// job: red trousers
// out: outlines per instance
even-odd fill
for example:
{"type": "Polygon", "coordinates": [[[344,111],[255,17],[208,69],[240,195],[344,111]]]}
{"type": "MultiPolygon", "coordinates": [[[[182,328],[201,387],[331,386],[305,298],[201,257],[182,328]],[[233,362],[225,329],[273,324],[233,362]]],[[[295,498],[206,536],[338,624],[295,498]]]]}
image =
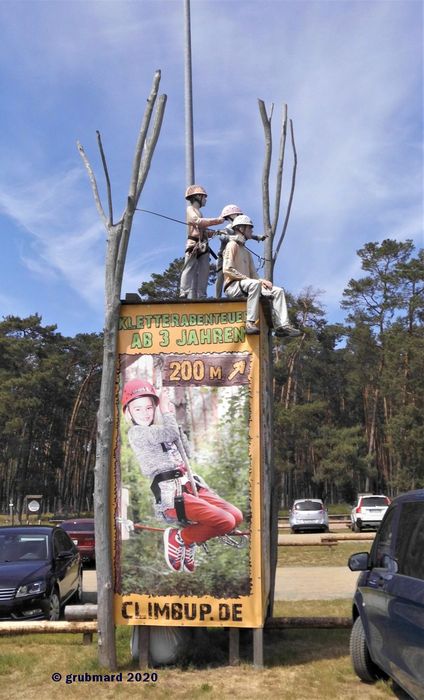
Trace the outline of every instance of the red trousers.
{"type": "MultiPolygon", "coordinates": [[[[238,508],[221,498],[216,494],[203,487],[199,487],[197,497],[190,493],[184,493],[183,496],[186,518],[194,523],[182,528],[180,533],[185,545],[199,544],[217,536],[221,536],[230,532],[242,522],[243,514],[238,508]]],[[[165,514],[176,519],[176,509],[168,509],[165,514]]],[[[191,491],[191,487],[188,483],[185,487],[191,491]]]]}

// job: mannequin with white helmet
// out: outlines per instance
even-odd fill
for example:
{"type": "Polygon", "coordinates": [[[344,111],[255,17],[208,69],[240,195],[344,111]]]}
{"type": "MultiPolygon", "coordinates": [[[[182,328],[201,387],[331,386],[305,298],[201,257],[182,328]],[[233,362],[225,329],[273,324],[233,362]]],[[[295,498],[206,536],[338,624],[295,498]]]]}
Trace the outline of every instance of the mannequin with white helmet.
{"type": "Polygon", "coordinates": [[[187,223],[187,238],[184,265],[180,282],[180,296],[190,299],[205,298],[207,294],[207,288],[209,273],[209,253],[208,238],[214,234],[213,230],[208,230],[208,226],[214,226],[223,222],[223,217],[209,218],[203,218],[200,209],[206,204],[207,192],[201,185],[191,185],[186,189],[185,197],[188,202],[186,219],[187,223]]]}
{"type": "Polygon", "coordinates": [[[290,325],[288,318],[287,307],[284,290],[275,286],[268,280],[259,278],[250,253],[245,246],[246,241],[253,237],[253,222],[247,215],[239,215],[231,222],[235,234],[225,248],[223,263],[224,283],[224,290],[227,296],[233,298],[244,296],[247,302],[246,334],[259,334],[260,330],[257,324],[259,319],[259,309],[260,297],[269,297],[272,305],[272,316],[274,331],[277,336],[295,337],[300,335],[300,331],[290,325]]]}
{"type": "MultiPolygon", "coordinates": [[[[228,204],[222,209],[221,216],[230,223],[223,229],[225,230],[219,231],[218,236],[221,242],[220,251],[219,249],[216,267],[216,272],[215,293],[217,298],[222,297],[222,292],[224,279],[222,270],[223,266],[223,255],[227,244],[235,234],[233,227],[233,222],[235,218],[244,214],[237,204],[228,204]]],[[[251,238],[259,242],[265,240],[266,235],[257,236],[252,234],[251,238]]]]}
{"type": "Polygon", "coordinates": [[[232,222],[236,216],[242,214],[242,211],[238,205],[234,204],[229,204],[224,206],[221,213],[221,217],[228,222],[226,228],[218,232],[218,236],[220,240],[220,247],[218,254],[216,265],[215,295],[218,299],[222,296],[223,282],[223,274],[222,270],[223,262],[223,254],[226,246],[234,232],[232,228],[232,222]]]}

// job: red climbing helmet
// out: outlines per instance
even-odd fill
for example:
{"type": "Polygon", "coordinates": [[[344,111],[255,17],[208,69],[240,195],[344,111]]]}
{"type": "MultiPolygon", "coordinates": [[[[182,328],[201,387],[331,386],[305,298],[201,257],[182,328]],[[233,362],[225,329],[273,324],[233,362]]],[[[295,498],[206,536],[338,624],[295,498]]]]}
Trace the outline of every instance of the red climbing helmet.
{"type": "Polygon", "coordinates": [[[159,404],[159,398],[155,389],[151,383],[142,379],[134,379],[126,383],[123,389],[121,401],[123,409],[125,410],[129,403],[133,400],[138,398],[147,396],[152,397],[156,406],[159,404]]]}

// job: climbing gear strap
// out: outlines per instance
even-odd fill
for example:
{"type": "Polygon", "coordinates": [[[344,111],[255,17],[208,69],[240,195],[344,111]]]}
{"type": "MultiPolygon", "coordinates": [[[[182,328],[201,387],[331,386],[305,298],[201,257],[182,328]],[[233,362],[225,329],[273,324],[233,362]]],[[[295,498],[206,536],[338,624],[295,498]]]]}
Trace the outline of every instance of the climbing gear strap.
{"type": "Polygon", "coordinates": [[[185,511],[184,501],[182,495],[177,495],[174,499],[174,504],[177,517],[178,521],[184,524],[188,522],[185,511]]]}
{"type": "Polygon", "coordinates": [[[180,469],[175,469],[173,470],[169,470],[156,475],[153,480],[150,487],[151,491],[152,491],[157,504],[161,502],[161,494],[159,484],[164,481],[176,479],[183,476],[184,472],[180,469]]]}

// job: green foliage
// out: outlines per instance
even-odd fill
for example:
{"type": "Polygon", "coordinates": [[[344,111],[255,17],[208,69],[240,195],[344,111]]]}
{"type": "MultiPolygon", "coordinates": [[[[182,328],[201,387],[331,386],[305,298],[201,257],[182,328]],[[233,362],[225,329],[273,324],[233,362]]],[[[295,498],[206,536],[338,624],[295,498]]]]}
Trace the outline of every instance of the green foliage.
{"type": "Polygon", "coordinates": [[[307,330],[302,338],[275,346],[275,422],[274,431],[276,459],[282,472],[284,500],[287,505],[294,497],[327,495],[329,501],[352,500],[356,492],[363,490],[387,491],[390,495],[424,485],[423,437],[424,379],[422,360],[424,353],[424,257],[422,249],[415,258],[412,241],[399,242],[387,239],[380,243],[368,243],[358,252],[365,275],[359,279],[350,281],[345,291],[342,306],[349,312],[347,325],[328,326],[320,311],[317,295],[310,291],[292,301],[293,313],[305,323],[307,330]]]}
{"type": "Polygon", "coordinates": [[[368,465],[365,454],[366,446],[361,427],[357,426],[339,428],[331,426],[323,426],[320,432],[320,436],[314,442],[318,463],[315,479],[317,482],[332,483],[336,486],[340,497],[348,502],[354,502],[361,476],[366,476],[368,465]]]}
{"type": "Polygon", "coordinates": [[[179,297],[179,284],[184,262],[184,256],[173,260],[163,274],[152,273],[150,281],[142,282],[138,290],[143,300],[156,301],[161,301],[165,299],[171,299],[179,297]]]}
{"type": "MultiPolygon", "coordinates": [[[[181,275],[184,263],[184,256],[173,260],[168,267],[162,274],[152,273],[149,281],[142,282],[138,290],[142,299],[148,301],[162,301],[165,299],[175,299],[179,297],[179,288],[181,275]]],[[[216,264],[210,263],[210,272],[208,282],[210,284],[214,284],[216,279],[216,264]]]]}
{"type": "Polygon", "coordinates": [[[44,508],[51,511],[60,509],[66,500],[67,507],[77,511],[91,507],[92,479],[94,455],[95,420],[99,389],[102,346],[101,337],[95,334],[79,335],[72,339],[63,337],[54,326],[43,326],[41,317],[37,314],[23,319],[9,315],[0,324],[0,507],[5,510],[10,498],[19,508],[25,493],[42,493],[45,499],[44,508]]]}
{"type": "Polygon", "coordinates": [[[162,532],[142,531],[123,543],[122,568],[122,594],[141,594],[195,596],[210,595],[217,598],[235,598],[249,593],[251,584],[249,573],[249,548],[235,549],[224,544],[216,538],[208,542],[208,554],[200,547],[196,547],[196,569],[193,574],[175,573],[168,569],[164,559],[162,532]]]}

